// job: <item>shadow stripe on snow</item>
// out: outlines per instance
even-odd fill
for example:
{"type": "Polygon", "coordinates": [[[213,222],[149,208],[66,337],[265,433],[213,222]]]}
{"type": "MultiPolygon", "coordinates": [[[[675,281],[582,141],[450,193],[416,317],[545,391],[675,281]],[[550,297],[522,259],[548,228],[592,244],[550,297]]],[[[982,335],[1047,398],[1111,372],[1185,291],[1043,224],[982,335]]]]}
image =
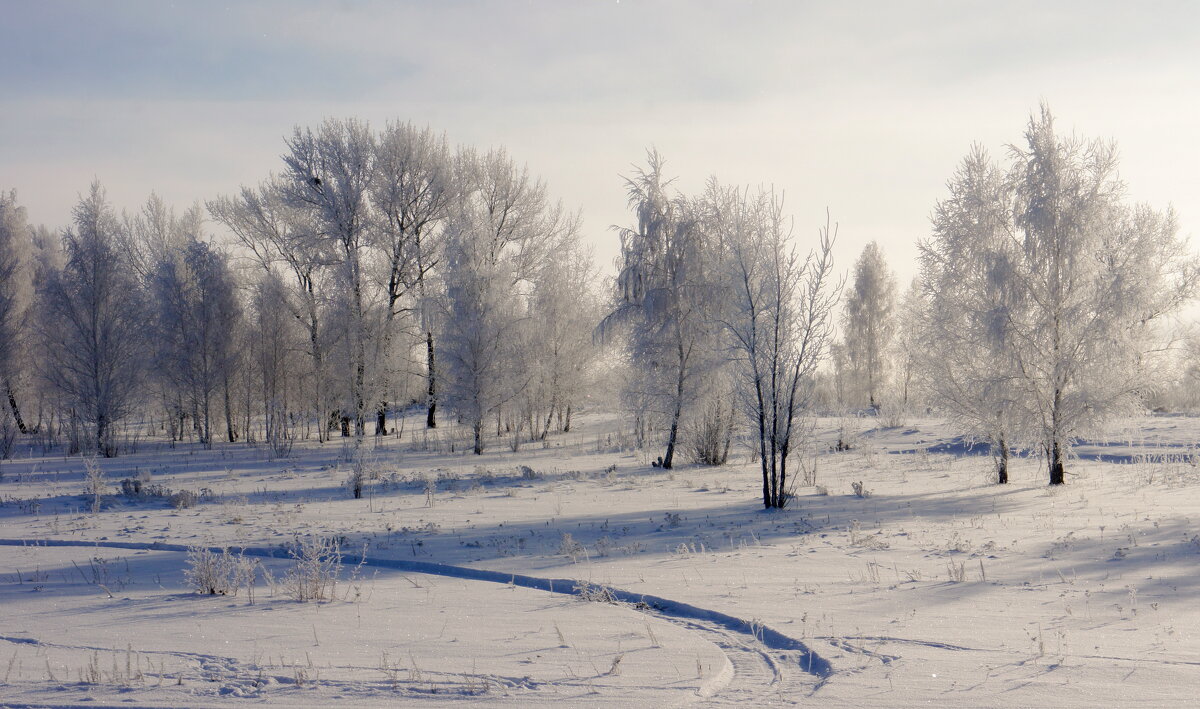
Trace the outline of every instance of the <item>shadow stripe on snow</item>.
{"type": "MultiPolygon", "coordinates": [[[[631,592],[612,587],[581,583],[573,579],[552,579],[431,562],[385,559],[343,553],[342,562],[347,565],[360,565],[510,585],[568,595],[581,595],[582,591],[604,591],[614,600],[637,606],[641,604],[664,615],[710,622],[759,641],[766,649],[798,653],[800,670],[824,680],[834,674],[831,663],[800,641],[768,627],[717,611],[654,595],[631,592]]],[[[95,547],[155,551],[187,552],[191,547],[184,545],[148,542],[93,541],[44,539],[33,540],[16,539],[0,539],[0,546],[95,547]]],[[[269,558],[290,559],[288,551],[279,547],[207,547],[216,554],[226,549],[233,553],[269,558]]]]}

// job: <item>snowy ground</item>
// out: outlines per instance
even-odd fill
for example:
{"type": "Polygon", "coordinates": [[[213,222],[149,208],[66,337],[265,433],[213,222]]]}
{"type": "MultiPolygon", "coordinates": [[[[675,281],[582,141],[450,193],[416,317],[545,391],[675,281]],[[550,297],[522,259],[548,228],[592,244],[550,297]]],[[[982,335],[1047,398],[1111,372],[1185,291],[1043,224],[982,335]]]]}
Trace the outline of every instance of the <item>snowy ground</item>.
{"type": "MultiPolygon", "coordinates": [[[[360,704],[681,706],[795,704],[842,706],[1153,706],[1193,704],[1200,667],[1200,537],[1191,520],[1200,518],[1200,419],[1160,416],[1128,422],[1102,440],[1078,446],[1066,487],[1049,489],[1039,460],[1017,459],[1010,486],[989,485],[990,459],[968,448],[937,420],[915,420],[895,429],[854,420],[853,450],[817,456],[817,486],[799,487],[796,503],[782,512],[763,512],[756,468],[742,460],[720,468],[652,469],[646,453],[625,451],[615,418],[593,415],[570,434],[513,452],[500,440],[483,456],[470,455],[443,431],[428,437],[412,418],[401,436],[368,440],[356,456],[371,479],[363,499],[352,499],[345,484],[357,453],[343,442],[298,446],[288,458],[272,460],[263,447],[169,448],[153,440],[131,455],[101,462],[110,492],[96,515],[83,495],[82,462],[28,449],[0,468],[0,703],[20,705],[219,706],[360,704]],[[345,562],[331,602],[291,601],[281,580],[293,564],[282,548],[300,534],[339,538],[345,562]],[[183,576],[189,546],[243,548],[261,564],[253,596],[202,596],[191,591],[183,576]],[[114,493],[121,479],[150,471],[152,484],[200,492],[197,504],[178,510],[161,498],[134,499],[114,493]]],[[[843,422],[827,420],[820,435],[832,441],[843,422]]]]}

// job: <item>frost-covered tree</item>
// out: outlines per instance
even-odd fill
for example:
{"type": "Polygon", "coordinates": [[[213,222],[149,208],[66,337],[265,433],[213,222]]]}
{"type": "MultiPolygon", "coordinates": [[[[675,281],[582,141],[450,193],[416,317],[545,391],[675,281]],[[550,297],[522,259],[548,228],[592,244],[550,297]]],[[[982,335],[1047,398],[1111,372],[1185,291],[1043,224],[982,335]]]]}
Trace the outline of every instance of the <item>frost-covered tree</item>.
{"type": "Polygon", "coordinates": [[[670,189],[670,181],[663,175],[663,158],[653,149],[647,152],[647,167],[626,180],[628,203],[638,219],[635,227],[618,229],[621,240],[615,309],[602,321],[598,334],[606,336],[621,326],[628,331],[631,363],[636,372],[633,394],[665,420],[668,432],[662,467],[672,467],[685,406],[695,399],[702,375],[721,359],[713,310],[720,308],[720,299],[712,296],[720,281],[716,233],[702,228],[694,205],[670,189]]]}
{"type": "MultiPolygon", "coordinates": [[[[438,384],[435,347],[433,288],[430,274],[439,265],[443,249],[442,229],[456,190],[450,151],[445,137],[434,134],[430,128],[419,129],[410,123],[388,123],[378,138],[371,194],[380,226],[375,246],[382,253],[384,306],[383,331],[377,342],[377,358],[384,359],[389,355],[397,317],[414,311],[425,347],[427,428],[436,427],[438,384]]],[[[377,408],[376,434],[386,433],[386,401],[377,408]]]]}
{"type": "Polygon", "coordinates": [[[236,298],[234,281],[225,256],[192,234],[185,244],[181,254],[169,256],[158,264],[152,282],[156,313],[157,368],[160,375],[168,378],[183,395],[202,444],[211,448],[213,441],[213,401],[219,390],[223,391],[227,439],[235,440],[230,385],[238,355],[233,336],[240,324],[241,310],[236,298]]]}
{"type": "Polygon", "coordinates": [[[852,373],[863,389],[869,406],[875,410],[879,407],[881,394],[887,383],[890,372],[889,354],[895,332],[894,314],[896,297],[896,281],[878,244],[873,241],[867,244],[855,265],[843,315],[843,329],[845,350],[852,373]]]}
{"type": "Polygon", "coordinates": [[[522,350],[530,323],[530,295],[546,257],[567,240],[575,239],[578,220],[547,200],[545,184],[532,178],[525,167],[518,168],[503,149],[481,155],[466,149],[458,157],[459,186],[448,222],[444,351],[448,377],[446,396],[449,406],[473,428],[475,453],[482,453],[484,419],[495,415],[499,434],[503,408],[523,392],[533,376],[522,350]]]}
{"type": "Polygon", "coordinates": [[[998,483],[1008,483],[1008,451],[1021,413],[1021,371],[1013,337],[1013,315],[1020,310],[1022,295],[1015,285],[1015,270],[1021,266],[1020,246],[1012,230],[1012,192],[1010,183],[981,147],[975,146],[949,182],[950,196],[939,202],[934,212],[932,237],[920,245],[921,284],[928,297],[916,338],[920,353],[918,365],[926,395],[971,436],[990,445],[995,459],[998,483]]]}
{"type": "Polygon", "coordinates": [[[113,427],[131,413],[137,401],[139,375],[142,370],[146,320],[137,276],[126,254],[120,248],[119,224],[107,202],[100,184],[95,182],[74,209],[74,226],[63,235],[67,260],[61,271],[50,272],[39,286],[39,335],[46,348],[41,361],[41,374],[58,395],[62,404],[72,412],[71,420],[86,427],[92,448],[106,456],[117,455],[113,427]]]}
{"type": "MultiPolygon", "coordinates": [[[[230,229],[240,245],[250,252],[264,279],[275,285],[256,294],[254,298],[278,298],[304,333],[304,353],[307,361],[302,389],[313,416],[321,422],[317,429],[318,441],[326,440],[327,430],[323,419],[328,410],[327,377],[328,329],[325,322],[326,307],[329,296],[329,266],[337,262],[337,254],[329,248],[330,244],[318,235],[316,223],[309,210],[289,205],[283,197],[283,183],[277,179],[269,179],[257,188],[243,188],[236,197],[223,197],[208,203],[207,208],[214,218],[230,229]]],[[[275,308],[271,303],[259,302],[258,310],[275,308]]]]}
{"type": "Polygon", "coordinates": [[[15,191],[6,193],[0,192],[0,391],[20,432],[27,433],[29,429],[21,412],[17,393],[29,368],[27,346],[30,308],[32,304],[34,265],[32,259],[32,243],[24,208],[18,204],[15,191]]]}
{"type": "Polygon", "coordinates": [[[308,210],[314,222],[316,233],[327,242],[338,258],[336,293],[344,331],[346,358],[346,396],[342,411],[344,435],[348,435],[348,423],[353,422],[355,435],[364,435],[367,392],[367,345],[372,334],[368,330],[368,307],[371,299],[364,271],[365,251],[370,243],[372,219],[369,195],[374,173],[375,138],[365,123],[354,119],[338,120],[326,120],[317,132],[297,127],[288,142],[284,161],[287,167],[287,178],[282,183],[285,202],[308,210]]]}
{"type": "Polygon", "coordinates": [[[761,468],[765,508],[783,508],[789,500],[788,460],[807,432],[805,420],[813,399],[817,367],[827,355],[832,336],[833,312],[841,286],[832,282],[832,249],[837,230],[828,224],[821,230],[816,247],[801,257],[792,238],[790,220],[783,214],[782,199],[771,191],[735,193],[724,216],[731,309],[724,324],[731,337],[742,405],[754,432],[761,468]]]}
{"type": "Polygon", "coordinates": [[[304,337],[300,324],[288,306],[287,286],[279,273],[269,270],[261,272],[251,286],[247,319],[249,323],[248,333],[263,417],[264,438],[274,453],[285,451],[293,437],[289,414],[300,409],[295,403],[302,395],[300,379],[292,375],[293,371],[303,368],[304,337]]]}
{"type": "Polygon", "coordinates": [[[511,287],[510,263],[491,261],[480,252],[478,239],[468,228],[459,232],[457,227],[448,248],[448,314],[444,336],[444,350],[448,371],[447,402],[472,430],[474,453],[481,454],[485,447],[484,431],[487,420],[517,394],[510,370],[515,360],[517,337],[521,316],[520,305],[511,287]]]}
{"type": "Polygon", "coordinates": [[[592,332],[600,320],[599,299],[595,293],[596,271],[589,252],[576,242],[568,241],[552,253],[538,274],[530,302],[531,321],[525,359],[533,375],[525,397],[531,438],[544,439],[557,419],[557,429],[570,432],[573,414],[593,381],[591,376],[598,352],[592,340],[592,332]]]}
{"type": "Polygon", "coordinates": [[[916,384],[918,366],[922,350],[920,339],[921,328],[926,308],[926,302],[919,277],[915,277],[905,291],[899,303],[896,319],[896,335],[893,341],[893,351],[895,399],[901,408],[906,410],[910,407],[916,384]]]}
{"type": "MultiPolygon", "coordinates": [[[[1156,323],[1195,295],[1198,264],[1179,237],[1174,213],[1126,203],[1124,186],[1118,178],[1115,145],[1058,134],[1048,107],[1043,106],[1028,122],[1023,146],[1011,146],[1003,181],[973,213],[998,221],[997,227],[979,229],[970,214],[959,223],[957,209],[938,210],[933,239],[923,248],[927,258],[951,259],[943,247],[967,233],[998,234],[995,245],[972,245],[973,262],[956,267],[980,269],[973,282],[986,283],[999,293],[990,309],[974,314],[999,343],[995,355],[1003,373],[1013,372],[1011,395],[1014,409],[1008,420],[1020,438],[1045,452],[1051,485],[1065,482],[1064,461],[1073,438],[1098,427],[1115,414],[1138,406],[1145,392],[1147,364],[1154,359],[1156,323]]],[[[927,278],[932,311],[950,294],[939,291],[940,278],[927,278]]],[[[951,358],[962,356],[949,347],[929,354],[951,358]]]]}

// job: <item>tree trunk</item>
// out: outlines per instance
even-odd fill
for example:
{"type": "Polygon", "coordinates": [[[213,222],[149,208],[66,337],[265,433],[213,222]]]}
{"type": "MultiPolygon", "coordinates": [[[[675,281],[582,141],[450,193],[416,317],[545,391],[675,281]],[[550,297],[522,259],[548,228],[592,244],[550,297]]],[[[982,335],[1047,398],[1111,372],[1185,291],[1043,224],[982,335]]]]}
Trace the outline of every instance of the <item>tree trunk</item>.
{"type": "Polygon", "coordinates": [[[113,457],[113,452],[110,447],[106,442],[108,438],[108,422],[106,416],[102,414],[97,416],[96,429],[96,448],[97,452],[107,458],[113,457]]]}
{"type": "Polygon", "coordinates": [[[483,428],[483,420],[481,416],[475,420],[473,424],[474,441],[473,452],[477,455],[481,455],[484,449],[482,432],[483,428]]]}
{"type": "Polygon", "coordinates": [[[676,443],[683,402],[685,370],[684,358],[681,345],[679,357],[679,366],[674,409],[670,428],[667,448],[662,467],[666,469],[671,469],[673,465],[673,459],[676,443]]]}
{"type": "Polygon", "coordinates": [[[787,449],[782,449],[779,455],[779,477],[778,486],[776,491],[775,508],[780,509],[786,508],[787,503],[787,465],[788,453],[787,449]]]}
{"type": "Polygon", "coordinates": [[[376,435],[388,435],[388,402],[379,402],[379,408],[376,409],[376,435]]]}
{"type": "Polygon", "coordinates": [[[1049,465],[1050,485],[1060,485],[1065,483],[1065,474],[1061,446],[1058,440],[1054,440],[1051,445],[1049,465]]]}
{"type": "Polygon", "coordinates": [[[561,430],[565,433],[569,433],[571,428],[572,406],[568,402],[565,412],[565,421],[561,430]]]}
{"type": "Polygon", "coordinates": [[[436,428],[437,391],[434,343],[432,331],[426,331],[427,364],[427,417],[426,424],[427,428],[436,428]]]}
{"type": "Polygon", "coordinates": [[[232,443],[237,441],[237,433],[233,413],[232,402],[228,377],[226,376],[223,382],[224,409],[226,424],[226,430],[227,442],[232,443]]]}
{"type": "Polygon", "coordinates": [[[23,434],[30,433],[23,419],[13,390],[11,384],[6,382],[6,391],[9,404],[19,431],[23,434]]]}
{"type": "Polygon", "coordinates": [[[663,469],[671,469],[673,465],[673,458],[675,450],[682,404],[681,400],[677,399],[669,432],[668,444],[662,465],[663,469]]]}
{"type": "Polygon", "coordinates": [[[998,484],[1007,484],[1009,481],[1008,475],[1009,453],[1007,443],[1004,435],[999,435],[996,447],[996,463],[998,479],[998,484]]]}

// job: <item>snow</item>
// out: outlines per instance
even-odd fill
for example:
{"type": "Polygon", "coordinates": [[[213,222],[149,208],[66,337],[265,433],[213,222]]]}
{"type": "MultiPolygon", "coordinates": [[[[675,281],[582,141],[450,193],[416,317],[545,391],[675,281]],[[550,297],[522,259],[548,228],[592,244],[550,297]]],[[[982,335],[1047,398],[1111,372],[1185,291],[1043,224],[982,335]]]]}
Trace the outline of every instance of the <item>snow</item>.
{"type": "MultiPolygon", "coordinates": [[[[83,496],[83,462],[24,447],[17,459],[0,463],[0,704],[69,706],[378,705],[388,703],[489,706],[750,706],[818,703],[831,706],[1189,706],[1200,655],[1200,610],[1196,609],[1200,464],[1200,418],[1160,416],[1124,421],[1105,437],[1080,444],[1062,488],[1047,487],[1043,460],[1016,457],[1007,487],[990,484],[991,459],[938,419],[922,418],[892,429],[858,418],[851,450],[817,456],[817,487],[801,487],[788,509],[763,512],[758,468],[739,453],[733,465],[662,470],[648,464],[660,451],[627,451],[615,416],[581,417],[575,431],[514,452],[497,439],[483,456],[471,455],[463,432],[427,435],[415,414],[400,437],[367,438],[357,455],[375,476],[359,501],[344,486],[356,452],[350,443],[298,444],[289,458],[272,460],[265,449],[236,444],[207,450],[147,440],[135,454],[100,461],[110,491],[97,515],[83,496]],[[196,595],[183,580],[188,546],[235,547],[258,559],[278,580],[292,564],[283,547],[301,534],[339,537],[345,559],[333,601],[300,604],[259,574],[253,597],[196,595]],[[204,492],[193,507],[175,510],[162,498],[132,499],[114,493],[120,480],[149,470],[152,484],[204,492]]],[[[832,443],[843,422],[829,418],[818,429],[832,443]]]]}

